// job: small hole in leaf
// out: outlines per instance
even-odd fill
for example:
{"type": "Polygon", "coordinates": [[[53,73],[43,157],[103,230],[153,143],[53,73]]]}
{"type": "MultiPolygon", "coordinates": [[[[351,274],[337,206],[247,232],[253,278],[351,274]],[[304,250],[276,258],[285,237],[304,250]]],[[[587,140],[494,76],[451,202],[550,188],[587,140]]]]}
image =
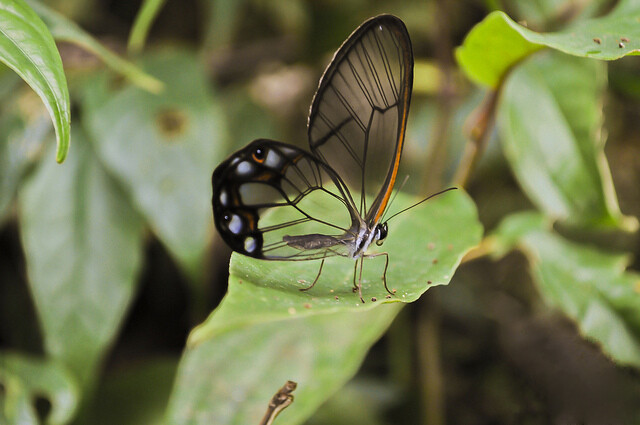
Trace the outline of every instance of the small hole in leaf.
{"type": "Polygon", "coordinates": [[[182,134],[186,131],[187,123],[187,116],[182,111],[175,109],[166,109],[158,112],[156,116],[156,120],[159,128],[163,135],[169,138],[174,138],[182,134]]]}

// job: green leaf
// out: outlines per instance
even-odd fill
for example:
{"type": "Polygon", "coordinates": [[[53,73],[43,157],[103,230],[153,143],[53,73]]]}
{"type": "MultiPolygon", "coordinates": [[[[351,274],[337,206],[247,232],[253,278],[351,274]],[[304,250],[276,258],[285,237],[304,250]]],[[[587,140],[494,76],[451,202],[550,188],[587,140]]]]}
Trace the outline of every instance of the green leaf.
{"type": "Polygon", "coordinates": [[[49,111],[56,132],[57,144],[56,158],[57,162],[63,162],[68,152],[70,140],[70,104],[68,90],[61,59],[53,39],[45,24],[23,0],[6,0],[0,4],[0,60],[16,72],[40,97],[49,111]]]}
{"type": "Polygon", "coordinates": [[[606,87],[606,70],[603,63],[559,54],[550,54],[533,58],[516,69],[506,83],[497,116],[497,125],[505,154],[520,185],[537,207],[551,217],[566,220],[569,224],[602,228],[614,227],[631,230],[637,227],[637,221],[633,218],[623,216],[619,209],[609,170],[604,153],[604,137],[601,130],[602,120],[602,97],[606,87]]]}
{"type": "Polygon", "coordinates": [[[152,23],[164,5],[166,0],[145,0],[143,3],[141,8],[132,27],[128,42],[128,50],[132,53],[139,53],[143,47],[152,23]]]}
{"type": "Polygon", "coordinates": [[[264,322],[222,333],[185,352],[178,371],[175,387],[168,406],[167,422],[171,424],[257,424],[265,413],[272,396],[288,379],[297,382],[298,386],[294,393],[295,401],[277,417],[276,423],[297,424],[303,423],[325,401],[354,375],[368,350],[387,328],[400,309],[400,304],[379,305],[377,309],[308,316],[298,315],[292,320],[264,322]]]}
{"type": "Polygon", "coordinates": [[[19,194],[20,228],[25,254],[30,287],[44,336],[45,350],[54,358],[60,360],[76,374],[83,386],[89,385],[99,363],[115,336],[134,293],[136,278],[141,264],[142,238],[142,223],[119,188],[105,172],[94,156],[88,143],[80,132],[76,132],[77,147],[65,166],[60,168],[53,163],[43,163],[37,171],[23,186],[19,194]]]}
{"type": "Polygon", "coordinates": [[[36,0],[27,0],[34,10],[41,17],[48,27],[56,40],[72,43],[94,54],[108,66],[116,72],[122,75],[134,84],[152,93],[160,93],[163,89],[163,83],[145,72],[130,62],[123,59],[106,48],[92,37],[75,23],[36,0]]]}
{"type": "Polygon", "coordinates": [[[44,106],[27,111],[22,111],[22,104],[31,106],[34,98],[40,107],[38,96],[31,90],[14,93],[11,104],[4,104],[0,112],[0,137],[4,142],[0,144],[0,224],[5,219],[21,179],[29,167],[41,157],[45,142],[48,142],[51,128],[49,115],[44,106]]]}
{"type": "Polygon", "coordinates": [[[619,364],[640,368],[640,274],[624,270],[629,260],[627,255],[606,253],[594,248],[567,241],[551,230],[550,223],[535,213],[520,213],[506,218],[491,237],[504,249],[516,247],[522,250],[528,258],[538,289],[548,304],[557,308],[575,321],[584,336],[600,345],[603,351],[619,364]]]}
{"type": "Polygon", "coordinates": [[[153,95],[130,86],[110,93],[107,78],[96,79],[89,84],[85,101],[85,122],[92,135],[98,153],[105,164],[132,196],[134,203],[151,225],[155,232],[186,270],[194,276],[201,271],[201,261],[212,234],[211,195],[211,172],[226,152],[227,140],[226,128],[221,109],[213,97],[202,68],[191,53],[166,52],[147,58],[143,65],[166,84],[166,90],[160,95],[153,95]]]}
{"type": "MultiPolygon", "coordinates": [[[[431,286],[447,284],[464,254],[479,241],[482,231],[473,202],[462,190],[442,195],[394,219],[384,246],[390,257],[387,279],[389,287],[396,290],[394,297],[388,298],[381,279],[385,259],[367,260],[363,277],[363,293],[367,301],[364,305],[352,291],[353,259],[329,259],[316,286],[310,291],[300,293],[299,288],[308,285],[316,275],[318,262],[265,262],[233,254],[230,268],[229,291],[216,311],[190,335],[188,348],[181,363],[168,410],[169,423],[234,424],[258,423],[272,395],[287,379],[299,383],[294,404],[281,414],[285,423],[298,424],[305,420],[354,374],[367,351],[385,330],[405,302],[414,301],[431,286]]],[[[414,198],[400,194],[395,202],[399,209],[414,202],[414,198]]],[[[331,221],[339,212],[331,211],[322,218],[331,221]]]]}
{"type": "MultiPolygon", "coordinates": [[[[362,294],[366,302],[362,305],[357,294],[352,293],[353,284],[354,260],[339,257],[327,259],[318,282],[313,289],[303,292],[298,290],[312,283],[318,271],[319,262],[300,261],[296,262],[274,261],[267,262],[235,254],[231,260],[228,292],[221,304],[206,321],[193,331],[189,339],[189,344],[195,345],[219,333],[242,326],[272,320],[289,320],[305,316],[351,311],[372,310],[385,303],[412,302],[418,299],[429,287],[448,284],[463,255],[480,241],[482,230],[473,201],[461,190],[457,190],[439,196],[391,221],[387,240],[377,251],[388,252],[390,257],[387,278],[388,288],[396,290],[396,294],[389,299],[381,278],[385,262],[384,257],[365,260],[362,294]]],[[[395,202],[398,207],[412,204],[416,199],[399,194],[395,202]]],[[[329,222],[332,216],[320,215],[329,222]]],[[[341,211],[332,211],[337,217],[341,211]]]]}
{"type": "Polygon", "coordinates": [[[504,12],[493,12],[471,30],[460,47],[455,50],[456,59],[469,78],[474,82],[496,88],[510,69],[517,63],[535,51],[548,47],[571,55],[604,60],[613,60],[629,55],[637,55],[640,51],[640,8],[635,0],[619,1],[617,7],[608,16],[580,21],[562,31],[553,33],[536,33],[514,22],[504,12]],[[622,41],[623,38],[630,41],[622,41]]]}
{"type": "Polygon", "coordinates": [[[75,381],[64,367],[55,362],[13,352],[0,351],[0,383],[4,388],[4,400],[0,400],[0,419],[5,419],[7,424],[14,425],[38,424],[34,403],[36,396],[44,397],[51,402],[51,410],[47,419],[47,424],[51,425],[66,424],[72,419],[78,406],[79,398],[78,390],[75,381]]]}

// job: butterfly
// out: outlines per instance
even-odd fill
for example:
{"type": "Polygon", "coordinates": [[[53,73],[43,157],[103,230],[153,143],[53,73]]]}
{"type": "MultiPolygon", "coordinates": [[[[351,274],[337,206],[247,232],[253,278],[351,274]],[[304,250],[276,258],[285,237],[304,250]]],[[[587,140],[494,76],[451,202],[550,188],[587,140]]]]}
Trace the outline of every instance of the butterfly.
{"type": "Polygon", "coordinates": [[[314,282],[303,290],[308,290],[318,281],[326,258],[340,256],[355,259],[353,284],[362,302],[362,268],[364,258],[385,256],[385,264],[382,279],[388,293],[386,274],[389,263],[389,253],[369,253],[368,248],[374,243],[381,246],[388,233],[388,225],[384,218],[397,177],[404,141],[411,96],[414,62],[411,43],[406,27],[400,19],[391,15],[380,15],[362,23],[339,48],[324,73],[312,102],[308,119],[309,152],[292,145],[266,139],[258,139],[233,154],[216,168],[212,176],[213,194],[212,201],[215,225],[224,240],[234,251],[255,258],[267,260],[321,260],[320,268],[314,282]],[[308,212],[319,204],[332,211],[345,211],[340,221],[330,221],[308,212]]]}

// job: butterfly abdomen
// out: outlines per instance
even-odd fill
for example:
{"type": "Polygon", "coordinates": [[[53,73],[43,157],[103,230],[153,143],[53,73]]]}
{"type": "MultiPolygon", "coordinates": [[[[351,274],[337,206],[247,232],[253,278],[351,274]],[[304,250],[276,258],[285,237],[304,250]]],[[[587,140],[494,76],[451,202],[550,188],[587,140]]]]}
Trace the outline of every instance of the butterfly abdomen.
{"type": "Polygon", "coordinates": [[[319,234],[308,234],[304,235],[294,236],[283,235],[283,240],[287,245],[301,250],[305,250],[327,248],[342,244],[342,241],[332,236],[319,234]]]}

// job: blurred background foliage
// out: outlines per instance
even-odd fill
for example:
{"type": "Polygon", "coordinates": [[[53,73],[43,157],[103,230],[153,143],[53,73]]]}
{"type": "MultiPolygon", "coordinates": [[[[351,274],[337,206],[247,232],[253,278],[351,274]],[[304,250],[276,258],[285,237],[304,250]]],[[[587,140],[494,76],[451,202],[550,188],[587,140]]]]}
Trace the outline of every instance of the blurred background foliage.
{"type": "MultiPolygon", "coordinates": [[[[634,56],[640,48],[640,7],[635,0],[467,0],[379,1],[349,0],[46,0],[1,0],[0,27],[38,28],[40,40],[29,46],[53,70],[50,75],[27,74],[44,68],[0,43],[4,65],[0,71],[0,424],[37,424],[257,423],[271,396],[298,367],[316,381],[299,383],[296,400],[275,423],[342,424],[640,424],[640,244],[635,231],[640,210],[640,61],[634,56]],[[212,229],[210,174],[222,158],[256,138],[272,138],[306,147],[306,115],[320,75],[336,48],[366,17],[394,13],[406,22],[416,55],[415,82],[402,173],[412,176],[403,190],[423,196],[453,183],[465,188],[475,203],[485,236],[478,248],[469,252],[447,286],[437,287],[403,309],[390,303],[359,313],[345,311],[284,322],[266,320],[186,346],[189,333],[196,325],[207,336],[207,316],[219,305],[233,279],[229,278],[229,251],[212,229]],[[64,65],[64,73],[56,71],[56,48],[64,65]]],[[[480,231],[477,223],[460,212],[460,233],[480,231]]],[[[240,304],[228,308],[232,318],[253,306],[240,304]]]]}

